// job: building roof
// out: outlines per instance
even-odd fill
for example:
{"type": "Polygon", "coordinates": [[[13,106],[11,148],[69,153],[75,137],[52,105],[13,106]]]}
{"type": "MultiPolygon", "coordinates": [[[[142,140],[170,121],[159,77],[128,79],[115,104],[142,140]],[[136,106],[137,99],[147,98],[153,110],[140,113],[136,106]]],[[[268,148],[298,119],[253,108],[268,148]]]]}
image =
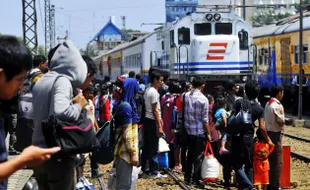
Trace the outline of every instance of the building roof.
{"type": "Polygon", "coordinates": [[[122,33],[120,29],[110,20],[95,36],[91,41],[91,42],[94,41],[98,41],[98,38],[103,35],[122,35],[122,33]]]}

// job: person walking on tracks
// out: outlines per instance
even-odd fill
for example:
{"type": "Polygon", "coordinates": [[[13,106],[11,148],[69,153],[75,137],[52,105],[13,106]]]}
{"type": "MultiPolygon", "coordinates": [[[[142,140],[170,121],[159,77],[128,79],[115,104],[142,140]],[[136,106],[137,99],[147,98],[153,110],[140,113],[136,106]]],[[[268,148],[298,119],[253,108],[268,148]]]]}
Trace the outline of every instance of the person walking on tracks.
{"type": "Polygon", "coordinates": [[[185,94],[183,103],[184,105],[184,119],[185,119],[184,123],[188,136],[188,152],[187,157],[185,174],[184,178],[187,183],[196,185],[200,185],[201,173],[201,168],[204,156],[204,153],[206,145],[206,140],[211,141],[210,131],[209,126],[209,117],[208,112],[209,102],[202,92],[203,92],[204,88],[204,81],[195,77],[192,82],[193,86],[193,90],[185,94]],[[207,139],[205,134],[205,133],[207,133],[207,139]],[[193,170],[194,167],[194,172],[192,172],[193,170]]]}
{"type": "MultiPolygon", "coordinates": [[[[3,100],[9,100],[15,97],[18,93],[23,87],[24,79],[32,66],[32,58],[31,54],[27,48],[16,38],[12,36],[0,36],[0,105],[3,100]]],[[[5,110],[0,109],[0,178],[0,189],[3,190],[7,189],[7,181],[8,177],[14,173],[14,172],[27,166],[34,167],[39,165],[43,162],[49,159],[51,155],[59,151],[61,149],[59,148],[44,149],[33,146],[26,148],[20,155],[13,159],[7,160],[8,158],[7,150],[5,144],[5,139],[7,134],[4,128],[4,122],[3,113],[5,110]]]]}
{"type": "Polygon", "coordinates": [[[271,94],[272,98],[267,103],[265,107],[265,112],[264,112],[267,131],[270,138],[275,145],[275,150],[269,155],[270,169],[269,173],[270,179],[270,184],[268,188],[270,190],[277,190],[280,185],[280,180],[282,168],[282,133],[285,122],[284,108],[280,101],[283,99],[284,93],[284,88],[279,85],[274,85],[271,89],[271,94]]]}

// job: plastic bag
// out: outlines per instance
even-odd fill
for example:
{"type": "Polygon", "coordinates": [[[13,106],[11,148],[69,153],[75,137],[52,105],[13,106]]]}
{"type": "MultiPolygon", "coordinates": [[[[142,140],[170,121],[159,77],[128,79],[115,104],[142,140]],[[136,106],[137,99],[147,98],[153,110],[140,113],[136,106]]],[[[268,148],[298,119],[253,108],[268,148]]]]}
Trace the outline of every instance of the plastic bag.
{"type": "Polygon", "coordinates": [[[205,150],[203,164],[202,162],[201,176],[204,182],[214,182],[218,180],[219,178],[219,167],[220,167],[219,163],[215,157],[214,156],[212,148],[210,143],[209,142],[206,144],[206,148],[205,150]],[[210,149],[210,154],[209,152],[210,149]]]}
{"type": "Polygon", "coordinates": [[[95,190],[95,186],[91,183],[84,177],[82,177],[78,180],[80,181],[76,184],[76,190],[95,190]]]}
{"type": "Polygon", "coordinates": [[[159,138],[158,147],[158,153],[169,152],[170,151],[168,143],[163,138],[159,138]]]}
{"type": "MultiPolygon", "coordinates": [[[[108,190],[115,190],[116,188],[116,169],[114,168],[112,168],[109,174],[108,183],[108,190]]],[[[141,167],[138,168],[138,167],[133,166],[132,175],[132,179],[131,190],[135,190],[135,186],[138,179],[138,174],[140,173],[141,169],[141,167]]]]}
{"type": "Polygon", "coordinates": [[[132,175],[132,181],[131,190],[135,190],[135,186],[137,182],[138,178],[138,174],[140,173],[141,169],[141,167],[137,168],[139,167],[133,166],[132,175]]]}
{"type": "Polygon", "coordinates": [[[108,184],[108,190],[112,190],[116,189],[116,169],[114,168],[112,168],[109,173],[108,184]]]}

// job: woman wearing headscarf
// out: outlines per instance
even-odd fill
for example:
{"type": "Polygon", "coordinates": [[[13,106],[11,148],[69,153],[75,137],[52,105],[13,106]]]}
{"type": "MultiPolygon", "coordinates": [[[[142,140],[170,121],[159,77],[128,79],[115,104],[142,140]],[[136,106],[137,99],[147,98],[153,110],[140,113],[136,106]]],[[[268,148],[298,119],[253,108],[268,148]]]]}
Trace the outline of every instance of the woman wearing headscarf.
{"type": "Polygon", "coordinates": [[[115,136],[116,140],[116,144],[114,153],[114,157],[116,172],[116,190],[127,190],[131,189],[132,179],[132,172],[133,166],[137,166],[139,158],[138,153],[138,127],[139,117],[137,113],[136,104],[134,100],[135,95],[139,90],[139,86],[137,82],[134,78],[129,78],[125,79],[119,78],[114,89],[114,98],[116,99],[117,103],[113,111],[115,115],[114,119],[116,131],[115,136]]]}

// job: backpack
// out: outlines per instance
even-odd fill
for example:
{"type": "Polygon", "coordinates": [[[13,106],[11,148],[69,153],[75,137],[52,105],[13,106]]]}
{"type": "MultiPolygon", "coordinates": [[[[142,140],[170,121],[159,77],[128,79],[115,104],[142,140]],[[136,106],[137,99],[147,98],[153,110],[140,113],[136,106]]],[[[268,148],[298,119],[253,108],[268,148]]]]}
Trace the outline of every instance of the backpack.
{"type": "Polygon", "coordinates": [[[136,95],[134,99],[136,103],[137,112],[140,119],[140,123],[143,123],[143,121],[145,117],[145,104],[144,95],[144,91],[143,91],[140,89],[136,95]]]}
{"type": "Polygon", "coordinates": [[[235,114],[230,117],[227,122],[227,133],[232,135],[244,132],[253,127],[252,115],[251,110],[251,102],[248,100],[242,99],[241,101],[240,99],[241,106],[240,110],[235,114]]]}
{"type": "Polygon", "coordinates": [[[37,72],[36,72],[31,75],[29,74],[27,78],[24,83],[24,87],[19,97],[18,102],[18,112],[17,116],[16,135],[17,140],[14,145],[14,149],[21,152],[25,148],[31,145],[32,141],[32,137],[34,125],[33,118],[33,110],[32,99],[33,97],[32,90],[34,86],[36,81],[33,80],[38,80],[39,75],[43,74],[39,71],[37,72]]]}
{"type": "Polygon", "coordinates": [[[126,105],[130,104],[126,102],[122,102],[116,109],[111,119],[111,121],[107,121],[99,130],[96,134],[96,136],[99,142],[100,146],[101,147],[96,147],[92,152],[92,154],[97,162],[97,163],[104,164],[108,164],[112,162],[114,158],[114,150],[116,143],[121,136],[121,132],[115,140],[115,129],[113,125],[114,123],[114,118],[120,108],[126,105]]]}

